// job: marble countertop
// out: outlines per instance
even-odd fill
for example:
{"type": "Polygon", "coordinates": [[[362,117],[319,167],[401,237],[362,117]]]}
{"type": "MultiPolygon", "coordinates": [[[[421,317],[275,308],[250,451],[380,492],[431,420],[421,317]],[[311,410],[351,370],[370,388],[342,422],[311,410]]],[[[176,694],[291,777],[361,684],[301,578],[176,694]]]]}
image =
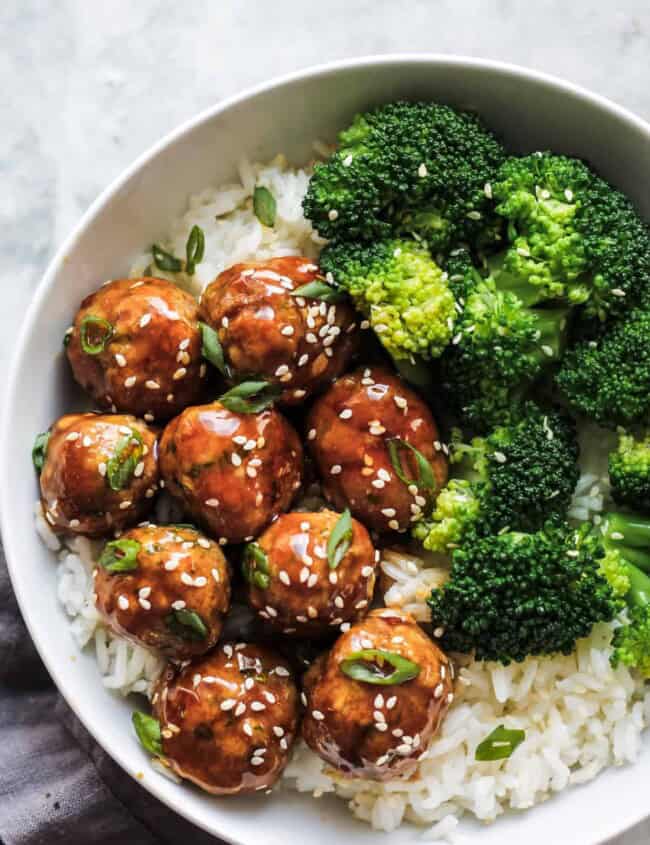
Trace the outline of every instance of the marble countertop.
{"type": "MultiPolygon", "coordinates": [[[[486,57],[519,63],[565,77],[599,92],[650,119],[650,86],[646,83],[650,44],[650,7],[647,0],[620,0],[615,4],[576,0],[400,0],[329,0],[320,4],[296,0],[191,0],[182,4],[163,0],[60,0],[4,0],[0,7],[0,273],[4,305],[0,314],[0,366],[6,367],[25,310],[52,253],[92,200],[124,167],[162,135],[195,112],[251,84],[288,71],[329,60],[365,54],[429,51],[486,57]]],[[[617,845],[639,845],[650,841],[650,821],[616,840],[617,845]]]]}

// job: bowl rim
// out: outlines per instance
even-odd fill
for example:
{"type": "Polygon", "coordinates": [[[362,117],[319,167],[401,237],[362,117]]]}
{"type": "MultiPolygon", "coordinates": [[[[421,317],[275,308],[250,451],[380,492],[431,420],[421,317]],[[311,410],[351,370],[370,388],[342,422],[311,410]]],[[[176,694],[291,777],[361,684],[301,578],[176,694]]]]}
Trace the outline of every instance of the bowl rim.
{"type": "MultiPolygon", "coordinates": [[[[164,150],[205,123],[252,98],[296,81],[334,75],[344,70],[382,65],[395,66],[426,64],[433,70],[445,66],[459,69],[473,68],[544,85],[563,95],[570,95],[583,100],[618,119],[621,123],[644,134],[650,143],[650,123],[608,98],[560,77],[517,64],[484,58],[453,54],[420,52],[404,53],[397,52],[348,58],[312,65],[280,75],[248,87],[211,105],[181,123],[145,150],[103,190],[84,213],[51,259],[34,292],[24,316],[20,332],[12,353],[0,428],[0,467],[6,466],[11,458],[12,409],[10,400],[19,386],[19,372],[28,347],[34,323],[48,295],[53,282],[73,245],[111,199],[136,174],[164,150]]],[[[10,518],[11,496],[7,484],[0,487],[0,531],[11,582],[22,616],[31,638],[54,684],[76,716],[98,744],[129,775],[129,767],[120,748],[106,748],[91,719],[85,717],[75,699],[66,692],[66,682],[53,667],[48,657],[50,644],[37,633],[30,614],[28,598],[22,591],[14,574],[18,567],[19,557],[15,548],[13,524],[10,518]]],[[[249,845],[241,839],[226,831],[218,831],[181,802],[172,803],[158,788],[156,779],[147,779],[139,784],[169,808],[209,834],[218,836],[235,845],[249,845]]],[[[639,808],[639,813],[628,815],[622,827],[616,822],[601,830],[599,837],[592,845],[599,845],[631,828],[650,815],[650,809],[639,808]]]]}

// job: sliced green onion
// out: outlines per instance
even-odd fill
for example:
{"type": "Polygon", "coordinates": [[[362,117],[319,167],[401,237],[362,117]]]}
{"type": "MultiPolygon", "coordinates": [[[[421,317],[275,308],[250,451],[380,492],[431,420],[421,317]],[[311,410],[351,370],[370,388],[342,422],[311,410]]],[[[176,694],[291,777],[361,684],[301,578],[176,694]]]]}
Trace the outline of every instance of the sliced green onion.
{"type": "Polygon", "coordinates": [[[198,613],[188,608],[184,608],[179,610],[173,610],[165,619],[165,623],[171,632],[185,640],[199,641],[207,638],[209,631],[202,618],[198,613]]]}
{"type": "Polygon", "coordinates": [[[280,388],[266,381],[250,381],[241,383],[221,396],[218,400],[224,407],[235,413],[250,414],[257,413],[273,405],[281,392],[280,388]]]}
{"type": "Polygon", "coordinates": [[[198,532],[198,529],[196,525],[191,523],[168,523],[165,527],[169,528],[190,530],[198,532]]]}
{"type": "Polygon", "coordinates": [[[141,545],[138,541],[124,538],[125,539],[119,539],[106,543],[99,559],[99,565],[111,573],[116,573],[132,571],[138,568],[137,556],[141,549],[141,545]]]}
{"type": "Polygon", "coordinates": [[[269,586],[270,580],[270,570],[266,553],[258,544],[253,542],[245,546],[242,564],[242,572],[246,580],[251,584],[263,590],[269,586]]]}
{"type": "Polygon", "coordinates": [[[437,484],[432,466],[422,453],[408,442],[400,438],[390,438],[387,443],[390,459],[393,467],[399,479],[407,486],[414,484],[420,489],[432,492],[436,490],[437,484]],[[412,478],[406,475],[401,460],[400,451],[408,450],[414,456],[417,468],[417,478],[412,478]]]}
{"type": "Polygon", "coordinates": [[[186,261],[185,270],[188,275],[194,275],[196,265],[200,263],[204,257],[205,247],[205,237],[202,228],[195,224],[191,230],[186,245],[186,261]]]}
{"type": "Polygon", "coordinates": [[[132,723],[139,741],[143,748],[150,753],[159,756],[162,754],[162,747],[160,723],[153,717],[140,711],[134,711],[132,715],[132,723]]]}
{"type": "Polygon", "coordinates": [[[106,478],[112,490],[119,491],[123,489],[131,482],[135,469],[143,456],[143,441],[139,432],[131,428],[131,433],[123,438],[118,442],[113,456],[107,463],[106,478]]]}
{"type": "Polygon", "coordinates": [[[35,439],[32,451],[32,461],[36,472],[40,475],[45,462],[48,444],[51,434],[50,430],[38,434],[35,439]]]}
{"type": "Polygon", "coordinates": [[[172,254],[166,251],[157,244],[153,244],[151,250],[154,262],[158,269],[169,272],[180,272],[183,268],[183,262],[172,254]]]}
{"type": "Polygon", "coordinates": [[[353,534],[353,529],[350,509],[346,509],[341,515],[337,521],[327,541],[327,558],[330,569],[336,569],[348,550],[350,546],[353,534]]]}
{"type": "Polygon", "coordinates": [[[219,339],[217,331],[205,323],[199,322],[202,340],[202,347],[201,352],[203,357],[219,370],[224,376],[229,377],[230,371],[225,359],[223,348],[219,339]]]}
{"type": "Polygon", "coordinates": [[[87,315],[81,320],[80,327],[80,340],[83,351],[89,355],[96,355],[102,352],[113,335],[114,329],[110,322],[100,317],[92,315],[87,315]]]}
{"type": "Polygon", "coordinates": [[[272,193],[265,186],[259,186],[255,188],[253,195],[253,206],[255,215],[262,224],[268,227],[272,227],[275,223],[277,206],[276,201],[272,193]]]}
{"type": "Polygon", "coordinates": [[[340,663],[339,667],[344,674],[356,681],[378,685],[396,685],[404,683],[417,677],[421,670],[420,665],[396,653],[373,648],[362,650],[352,653],[340,663]]]}
{"type": "Polygon", "coordinates": [[[512,729],[506,729],[504,725],[501,725],[496,728],[477,746],[475,754],[475,760],[480,761],[493,761],[509,758],[516,748],[524,741],[526,734],[524,730],[512,729]]]}
{"type": "Polygon", "coordinates": [[[342,290],[335,288],[320,280],[314,280],[292,291],[290,295],[321,300],[330,303],[336,303],[345,299],[345,294],[342,290]]]}

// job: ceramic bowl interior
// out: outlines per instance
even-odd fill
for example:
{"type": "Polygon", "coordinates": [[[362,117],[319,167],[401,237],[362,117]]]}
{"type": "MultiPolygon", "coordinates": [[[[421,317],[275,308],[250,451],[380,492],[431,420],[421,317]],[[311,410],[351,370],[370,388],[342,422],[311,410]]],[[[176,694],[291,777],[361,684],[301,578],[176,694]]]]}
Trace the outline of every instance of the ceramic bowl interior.
{"type": "MultiPolygon", "coordinates": [[[[396,98],[424,98],[473,109],[517,151],[551,149],[588,158],[609,179],[631,196],[644,216],[650,219],[650,126],[601,98],[562,82],[521,69],[483,61],[430,56],[395,56],[346,62],[294,74],[222,103],[185,125],[142,157],[98,199],[49,267],[27,315],[14,358],[7,394],[0,448],[3,468],[0,506],[3,536],[14,587],[31,633],[54,680],[82,721],[125,771],[170,806],[216,836],[245,845],[303,845],[306,836],[313,845],[413,842],[421,832],[409,826],[385,836],[354,820],[342,802],[333,798],[314,799],[283,792],[271,799],[214,799],[189,786],[178,786],[153,771],[134,738],[129,719],[132,704],[104,690],[92,655],[78,652],[57,599],[54,561],[34,534],[32,516],[37,487],[29,457],[34,435],[80,401],[62,354],[61,339],[80,300],[105,280],[125,274],[135,253],[164,234],[170,221],[184,209],[188,196],[210,183],[219,184],[233,177],[241,154],[260,161],[283,151],[295,165],[311,158],[313,138],[331,140],[358,110],[396,98]]],[[[596,843],[626,828],[649,812],[646,785],[650,780],[650,740],[637,766],[609,771],[590,785],[569,790],[528,813],[511,815],[490,826],[466,823],[467,841],[488,845],[596,843]]]]}

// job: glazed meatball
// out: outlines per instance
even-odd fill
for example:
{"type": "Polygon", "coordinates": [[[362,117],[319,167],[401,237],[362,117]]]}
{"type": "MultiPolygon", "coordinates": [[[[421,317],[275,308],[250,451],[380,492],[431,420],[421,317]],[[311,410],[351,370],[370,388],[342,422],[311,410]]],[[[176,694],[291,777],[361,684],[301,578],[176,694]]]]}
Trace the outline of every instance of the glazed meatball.
{"type": "Polygon", "coordinates": [[[158,447],[156,435],[146,424],[131,415],[66,414],[53,425],[50,432],[40,478],[41,501],[45,518],[55,531],[75,533],[93,537],[134,524],[149,511],[158,483],[158,447]]]}
{"type": "Polygon", "coordinates": [[[292,513],[283,515],[264,532],[257,542],[249,545],[245,551],[243,568],[248,584],[248,600],[251,605],[272,627],[285,634],[310,638],[333,633],[338,625],[348,629],[350,621],[363,617],[373,594],[375,579],[376,554],[366,528],[347,514],[341,515],[328,510],[317,513],[292,513]]]}
{"type": "Polygon", "coordinates": [[[446,480],[447,462],[438,439],[438,428],[427,405],[397,377],[378,367],[359,370],[340,379],[314,404],[309,417],[308,439],[322,478],[325,495],[338,510],[349,506],[353,514],[370,527],[378,531],[392,530],[402,532],[420,518],[446,480]],[[431,477],[427,481],[427,473],[420,464],[419,456],[423,456],[431,477]]]}
{"type": "Polygon", "coordinates": [[[292,291],[317,280],[323,281],[317,265],[305,258],[285,257],[254,263],[237,264],[223,272],[203,292],[201,300],[201,318],[217,331],[233,380],[240,383],[249,375],[275,383],[283,390],[279,401],[288,404],[300,403],[308,396],[321,389],[345,370],[357,345],[356,316],[350,305],[343,303],[329,304],[321,300],[292,295],[292,291]]]}
{"type": "Polygon", "coordinates": [[[230,577],[227,563],[218,545],[193,528],[181,526],[158,526],[145,524],[129,531],[105,546],[95,573],[96,606],[114,632],[146,647],[157,650],[171,660],[182,660],[205,653],[217,643],[221,632],[223,617],[228,610],[230,601],[230,577]]]}
{"type": "Polygon", "coordinates": [[[201,336],[198,324],[198,304],[192,296],[171,282],[154,278],[112,280],[82,301],[71,329],[66,336],[68,358],[75,378],[103,408],[131,413],[150,421],[168,419],[199,399],[206,368],[201,356],[201,336]]]}
{"type": "Polygon", "coordinates": [[[244,793],[270,788],[278,779],[287,762],[288,754],[296,733],[299,707],[298,695],[286,661],[267,648],[243,643],[225,643],[209,655],[193,662],[179,671],[170,668],[163,674],[152,699],[154,713],[160,722],[162,751],[167,763],[179,775],[192,781],[208,792],[220,795],[244,793]]]}
{"type": "Polygon", "coordinates": [[[302,463],[302,447],[295,431],[278,411],[271,409],[255,413],[234,413],[215,401],[211,404],[187,409],[167,426],[161,440],[161,470],[166,487],[183,505],[188,513],[222,542],[237,542],[254,539],[278,514],[287,510],[301,481],[302,463]]]}
{"type": "Polygon", "coordinates": [[[436,732],[453,698],[453,665],[408,614],[390,609],[374,611],[340,637],[331,651],[316,660],[305,675],[304,690],[306,711],[302,726],[303,737],[311,749],[346,775],[380,780],[409,775],[436,732]]]}

